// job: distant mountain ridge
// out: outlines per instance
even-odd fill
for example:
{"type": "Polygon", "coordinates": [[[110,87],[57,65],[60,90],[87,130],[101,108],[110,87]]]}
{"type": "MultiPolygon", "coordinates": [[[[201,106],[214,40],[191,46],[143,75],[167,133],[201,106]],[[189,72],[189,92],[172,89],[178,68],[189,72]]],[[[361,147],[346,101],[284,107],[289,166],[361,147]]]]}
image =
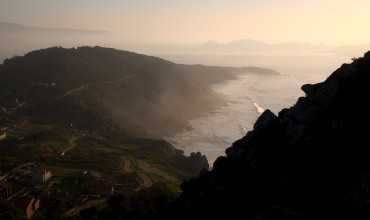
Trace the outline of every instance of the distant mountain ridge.
{"type": "Polygon", "coordinates": [[[334,48],[324,45],[318,45],[307,43],[294,43],[296,42],[289,43],[268,43],[261,41],[250,39],[241,39],[239,40],[235,40],[228,42],[224,43],[220,43],[212,41],[209,41],[201,45],[199,48],[200,51],[204,51],[216,53],[235,53],[254,54],[277,55],[280,53],[282,55],[286,54],[299,53],[299,54],[304,53],[310,54],[315,53],[326,53],[333,52],[334,48]]]}
{"type": "Polygon", "coordinates": [[[216,54],[247,54],[251,55],[274,56],[344,56],[349,57],[356,56],[357,54],[366,52],[370,44],[366,43],[357,45],[350,45],[334,46],[322,44],[316,44],[304,42],[292,42],[274,43],[270,43],[266,42],[247,38],[248,39],[240,39],[222,43],[214,41],[209,41],[199,45],[198,47],[194,47],[192,51],[197,51],[205,53],[216,54]]]}
{"type": "Polygon", "coordinates": [[[32,26],[7,22],[0,22],[0,64],[4,59],[23,54],[37,48],[45,48],[55,46],[60,46],[71,47],[81,45],[86,45],[95,44],[98,42],[107,42],[112,37],[110,32],[102,30],[93,30],[81,29],[48,27],[36,26],[32,26]]]}
{"type": "Polygon", "coordinates": [[[66,34],[106,34],[110,32],[103,30],[91,30],[83,29],[63,28],[54,28],[35,26],[31,26],[20,24],[8,22],[0,22],[0,32],[7,32],[5,33],[9,34],[12,32],[38,32],[43,33],[45,32],[59,34],[63,33],[66,34]]]}

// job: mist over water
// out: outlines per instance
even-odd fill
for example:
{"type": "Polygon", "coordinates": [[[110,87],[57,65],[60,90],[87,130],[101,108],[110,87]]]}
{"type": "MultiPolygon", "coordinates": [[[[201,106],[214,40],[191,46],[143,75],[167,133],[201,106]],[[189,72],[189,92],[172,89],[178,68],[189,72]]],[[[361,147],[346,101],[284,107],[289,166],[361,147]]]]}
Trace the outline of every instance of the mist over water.
{"type": "Polygon", "coordinates": [[[198,151],[206,155],[211,165],[217,157],[224,154],[225,149],[229,147],[232,143],[245,135],[253,126],[258,116],[262,113],[264,109],[269,109],[277,114],[280,110],[291,106],[296,102],[297,98],[304,95],[300,88],[303,84],[319,82],[325,79],[331,72],[329,69],[316,72],[311,72],[302,70],[298,72],[293,71],[281,72],[281,75],[242,74],[235,80],[231,80],[213,87],[214,91],[225,98],[228,102],[228,104],[202,117],[189,121],[190,129],[167,139],[178,148],[183,150],[187,154],[198,151]]]}
{"type": "MultiPolygon", "coordinates": [[[[189,121],[190,129],[167,138],[172,143],[187,154],[199,151],[206,155],[211,163],[219,156],[223,154],[225,149],[251,129],[256,119],[265,109],[269,109],[276,113],[282,109],[293,105],[299,96],[304,95],[299,88],[304,84],[322,81],[341,64],[348,61],[354,55],[361,56],[364,47],[333,48],[323,47],[313,48],[307,45],[302,47],[293,44],[282,50],[281,46],[272,45],[261,42],[240,41],[238,45],[220,45],[215,48],[210,48],[206,45],[193,45],[188,48],[164,46],[155,47],[151,46],[134,47],[133,50],[160,57],[180,64],[198,64],[216,66],[254,66],[270,68],[280,72],[281,76],[276,76],[256,74],[241,74],[238,79],[225,82],[214,86],[213,90],[220,96],[224,96],[228,103],[227,105],[208,113],[204,116],[189,121]],[[252,46],[256,43],[268,47],[261,50],[252,46]]],[[[0,42],[0,65],[5,58],[20,55],[30,50],[51,46],[60,45],[69,47],[83,44],[111,46],[123,49],[131,49],[116,42],[112,34],[100,31],[37,28],[22,26],[15,24],[3,24],[0,33],[5,40],[0,42]]],[[[172,96],[173,94],[169,93],[161,99],[165,103],[169,103],[170,112],[175,112],[171,106],[180,106],[176,101],[183,105],[184,101],[172,96]]],[[[161,113],[166,111],[159,109],[161,113]]]]}

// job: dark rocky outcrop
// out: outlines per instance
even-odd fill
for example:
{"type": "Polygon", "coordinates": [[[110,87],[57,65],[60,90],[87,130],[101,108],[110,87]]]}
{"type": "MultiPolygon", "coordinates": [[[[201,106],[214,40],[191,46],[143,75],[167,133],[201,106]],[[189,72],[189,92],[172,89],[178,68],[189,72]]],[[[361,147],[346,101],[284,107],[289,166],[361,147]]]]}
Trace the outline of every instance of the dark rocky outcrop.
{"type": "Polygon", "coordinates": [[[368,126],[370,122],[368,107],[369,102],[370,66],[370,51],[364,57],[354,60],[352,64],[345,64],[323,82],[313,85],[305,85],[301,87],[307,96],[299,98],[296,104],[291,108],[282,110],[277,116],[268,110],[262,114],[256,123],[253,130],[226,150],[226,156],[217,159],[212,170],[203,173],[197,178],[182,184],[183,192],[177,202],[162,216],[170,219],[257,219],[370,219],[370,143],[368,126]]]}

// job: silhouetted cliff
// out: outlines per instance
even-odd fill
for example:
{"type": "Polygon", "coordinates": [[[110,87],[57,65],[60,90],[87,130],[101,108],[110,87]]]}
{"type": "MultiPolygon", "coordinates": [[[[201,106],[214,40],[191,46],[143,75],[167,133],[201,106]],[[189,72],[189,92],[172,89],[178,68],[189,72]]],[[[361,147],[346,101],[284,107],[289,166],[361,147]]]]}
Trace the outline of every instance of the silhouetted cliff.
{"type": "Polygon", "coordinates": [[[307,96],[299,98],[296,104],[292,108],[282,110],[277,116],[267,109],[256,122],[253,130],[226,150],[227,157],[219,157],[214,164],[213,170],[204,173],[199,177],[183,184],[183,193],[171,209],[166,211],[167,218],[179,219],[247,219],[370,219],[370,146],[368,125],[370,121],[368,108],[370,76],[370,51],[363,58],[355,59],[352,64],[346,64],[337,70],[324,82],[312,85],[305,85],[301,87],[307,96]]]}

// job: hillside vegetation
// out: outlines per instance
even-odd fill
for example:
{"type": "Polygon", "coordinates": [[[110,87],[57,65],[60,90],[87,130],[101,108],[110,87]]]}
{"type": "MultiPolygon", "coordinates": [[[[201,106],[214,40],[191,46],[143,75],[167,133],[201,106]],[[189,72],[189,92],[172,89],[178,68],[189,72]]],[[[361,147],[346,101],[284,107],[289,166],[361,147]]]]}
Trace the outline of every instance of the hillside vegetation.
{"type": "Polygon", "coordinates": [[[199,153],[193,153],[188,157],[167,142],[163,138],[185,128],[188,120],[224,104],[223,99],[212,92],[211,85],[233,78],[240,73],[276,74],[272,71],[255,67],[245,68],[211,67],[197,65],[193,66],[181,65],[157,58],[114,49],[85,47],[74,49],[67,49],[55,47],[28,53],[24,56],[6,59],[0,68],[0,219],[19,219],[32,217],[36,219],[81,218],[92,210],[109,215],[111,209],[119,203],[123,211],[137,217],[158,209],[157,205],[167,204],[177,196],[182,182],[198,175],[201,171],[209,168],[207,159],[199,153]]]}

